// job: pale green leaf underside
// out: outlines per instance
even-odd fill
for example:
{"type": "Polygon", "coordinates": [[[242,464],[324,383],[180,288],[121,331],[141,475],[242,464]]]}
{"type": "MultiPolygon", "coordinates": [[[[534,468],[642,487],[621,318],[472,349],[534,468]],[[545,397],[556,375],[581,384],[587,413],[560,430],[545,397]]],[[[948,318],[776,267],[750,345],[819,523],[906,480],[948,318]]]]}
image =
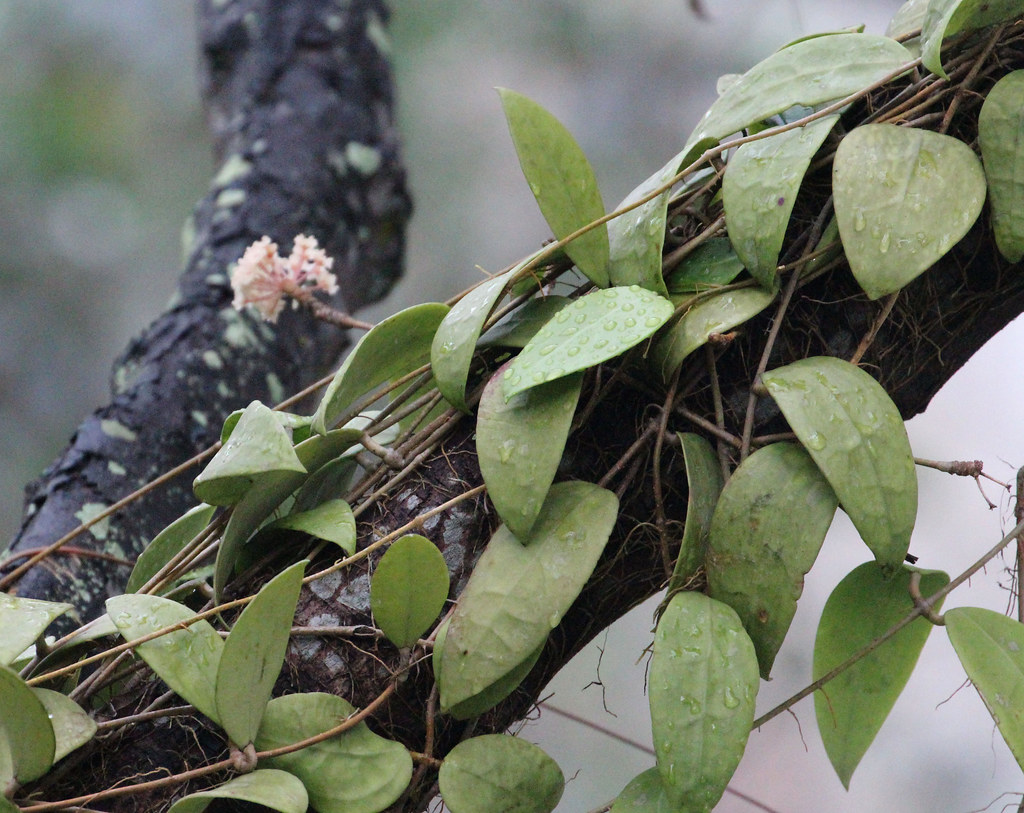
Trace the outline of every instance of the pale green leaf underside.
{"type": "Polygon", "coordinates": [[[683,451],[688,493],[686,517],[680,549],[668,587],[668,593],[681,589],[704,562],[707,549],[712,517],[723,486],[723,476],[718,458],[712,445],[703,437],[690,433],[677,433],[683,451]]]}
{"type": "Polygon", "coordinates": [[[878,561],[890,567],[898,567],[907,552],[917,513],[917,481],[912,452],[901,416],[887,393],[870,375],[850,363],[833,357],[812,357],[765,373],[762,379],[794,431],[832,487],[843,508],[878,561]]]}
{"type": "Polygon", "coordinates": [[[555,809],[564,789],[564,776],[555,761],[537,746],[516,737],[500,734],[491,734],[471,738],[460,743],[448,754],[441,767],[438,778],[441,795],[450,813],[549,813],[555,809]]]}
{"type": "Polygon", "coordinates": [[[135,593],[201,531],[207,526],[215,510],[214,506],[201,504],[192,508],[157,534],[138,557],[124,590],[125,593],[135,593]]]}
{"type": "MultiPolygon", "coordinates": [[[[604,207],[592,167],[572,135],[552,114],[530,99],[511,90],[498,88],[509,128],[523,172],[544,217],[558,241],[605,215],[604,207]]],[[[599,287],[607,287],[609,283],[608,269],[609,243],[606,225],[601,225],[578,237],[565,246],[565,251],[583,274],[599,287]]]]}
{"type": "Polygon", "coordinates": [[[189,795],[180,799],[173,804],[167,813],[202,813],[214,799],[227,799],[257,804],[282,813],[305,813],[309,803],[308,796],[302,782],[296,777],[285,771],[274,769],[259,769],[250,773],[238,776],[215,788],[189,795]]]}
{"type": "Polygon", "coordinates": [[[22,784],[35,780],[44,775],[55,762],[56,739],[43,702],[14,671],[5,666],[0,666],[0,736],[6,739],[10,756],[10,769],[15,779],[22,784]]]}
{"type": "Polygon", "coordinates": [[[0,664],[7,665],[12,663],[43,634],[52,621],[72,608],[70,604],[59,602],[53,602],[16,596],[0,593],[0,664]]]}
{"type": "Polygon", "coordinates": [[[617,517],[618,501],[613,493],[590,483],[569,482],[552,485],[529,539],[520,541],[504,525],[495,532],[461,595],[442,652],[442,668],[439,683],[442,708],[446,710],[483,691],[523,661],[543,643],[579,593],[593,571],[617,517]]]}
{"type": "Polygon", "coordinates": [[[534,387],[505,400],[502,386],[504,373],[499,369],[485,387],[479,405],[476,433],[476,448],[481,472],[491,501],[507,528],[521,540],[528,537],[554,478],[564,449],[583,380],[581,372],[534,387]]]}
{"type": "Polygon", "coordinates": [[[529,388],[594,366],[617,356],[648,338],[664,324],[675,310],[672,303],[663,297],[637,286],[628,286],[594,291],[574,301],[558,312],[553,319],[543,326],[503,373],[504,398],[508,399],[529,388]]]}
{"type": "Polygon", "coordinates": [[[899,38],[920,30],[929,4],[929,0],[907,0],[892,17],[886,28],[885,35],[894,39],[899,38]]]}
{"type": "Polygon", "coordinates": [[[43,705],[50,719],[55,739],[55,747],[53,761],[55,763],[92,739],[97,730],[97,724],[78,704],[66,695],[56,691],[40,688],[30,689],[43,705]]]}
{"type": "Polygon", "coordinates": [[[1024,70],[1017,70],[1000,79],[989,91],[983,104],[978,121],[979,139],[987,182],[996,242],[1001,254],[1012,263],[1019,262],[1024,255],[1024,70]]]}
{"type": "Polygon", "coordinates": [[[980,214],[985,199],[986,181],[980,160],[966,144],[948,135],[888,124],[870,124],[856,128],[840,142],[833,168],[834,204],[843,246],[854,277],[872,300],[900,289],[936,262],[965,235],[980,214]]]}
{"type": "Polygon", "coordinates": [[[754,647],[735,612],[726,605],[697,592],[681,592],[671,599],[656,628],[648,687],[656,761],[665,792],[676,805],[678,813],[705,813],[719,801],[742,756],[753,719],[758,683],[758,667],[754,647]]]}
{"type": "MultiPolygon", "coordinates": [[[[878,648],[834,679],[815,694],[815,709],[819,730],[827,753],[841,781],[847,787],[854,771],[881,727],[910,676],[931,628],[927,620],[919,617],[878,648]]],[[[904,567],[892,574],[875,562],[867,562],[852,570],[832,592],[823,610],[815,641],[813,673],[815,679],[824,675],[894,625],[914,608],[908,587],[912,568],[904,567]]],[[[948,583],[948,576],[938,571],[921,571],[921,593],[927,597],[948,583]]]]}
{"type": "Polygon", "coordinates": [[[433,623],[443,609],[449,590],[449,572],[443,556],[435,544],[422,535],[410,534],[398,539],[390,546],[375,568],[370,585],[371,607],[375,622],[393,644],[400,648],[411,647],[433,623]]]}
{"type": "Polygon", "coordinates": [[[714,513],[706,565],[709,595],[733,607],[755,645],[762,677],[767,679],[796,611],[805,576],[816,559],[838,504],[835,494],[807,452],[796,444],[780,443],[761,448],[741,463],[723,489],[714,513]]]}

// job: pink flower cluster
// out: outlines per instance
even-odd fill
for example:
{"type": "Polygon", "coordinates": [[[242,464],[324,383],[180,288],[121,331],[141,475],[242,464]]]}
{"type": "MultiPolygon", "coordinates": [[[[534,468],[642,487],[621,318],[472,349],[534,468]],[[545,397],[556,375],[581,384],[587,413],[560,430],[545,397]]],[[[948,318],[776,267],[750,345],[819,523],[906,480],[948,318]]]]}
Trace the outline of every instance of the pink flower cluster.
{"type": "Polygon", "coordinates": [[[293,251],[286,260],[279,256],[277,245],[266,236],[248,247],[233,272],[231,281],[235,296],[232,304],[239,310],[249,306],[257,310],[266,321],[275,322],[283,309],[285,297],[306,298],[309,291],[318,289],[330,294],[336,293],[338,289],[336,278],[330,271],[334,261],[319,247],[315,236],[298,235],[294,240],[293,251]]]}

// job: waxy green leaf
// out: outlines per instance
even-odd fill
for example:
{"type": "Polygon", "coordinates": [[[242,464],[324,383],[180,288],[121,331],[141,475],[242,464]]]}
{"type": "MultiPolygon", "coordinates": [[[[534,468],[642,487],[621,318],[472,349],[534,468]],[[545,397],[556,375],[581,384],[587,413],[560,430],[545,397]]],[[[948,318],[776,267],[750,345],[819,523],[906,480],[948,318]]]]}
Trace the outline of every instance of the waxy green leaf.
{"type": "Polygon", "coordinates": [[[655,767],[640,773],[629,782],[616,799],[609,813],[677,813],[678,809],[668,796],[664,788],[659,770],[655,767]]]}
{"type": "Polygon", "coordinates": [[[406,375],[430,361],[431,345],[435,333],[449,309],[445,304],[425,303],[408,308],[382,321],[364,335],[345,360],[327,388],[313,417],[312,430],[321,434],[338,424],[343,424],[358,413],[357,402],[367,407],[370,401],[366,396],[385,382],[406,375]]]}
{"type": "Polygon", "coordinates": [[[617,518],[618,500],[612,492],[590,483],[568,482],[552,485],[529,538],[520,542],[505,525],[499,528],[489,542],[460,597],[442,651],[442,667],[439,683],[442,708],[446,710],[483,691],[518,665],[540,647],[568,609],[592,573],[617,518]]]}
{"type": "Polygon", "coordinates": [[[78,704],[66,695],[56,691],[34,687],[30,690],[42,704],[52,725],[55,741],[53,763],[57,762],[92,739],[97,730],[97,724],[78,704]]]}
{"type": "Polygon", "coordinates": [[[0,738],[6,739],[10,756],[10,771],[19,784],[25,784],[41,777],[48,771],[55,761],[56,738],[45,707],[41,700],[14,671],[6,666],[0,666],[0,738]]]}
{"type": "MultiPolygon", "coordinates": [[[[927,620],[918,618],[876,649],[828,683],[815,694],[815,710],[819,729],[827,754],[844,786],[848,787],[854,770],[878,732],[910,676],[931,628],[927,620]]],[[[890,628],[915,608],[908,587],[913,568],[903,567],[894,573],[868,561],[851,571],[832,592],[823,610],[815,641],[813,672],[815,680],[822,677],[890,628]]],[[[919,571],[921,575],[921,593],[927,596],[948,584],[948,575],[937,571],[919,571]]]]}
{"type": "MultiPolygon", "coordinates": [[[[299,778],[308,792],[309,804],[319,813],[378,813],[393,803],[407,787],[412,774],[412,761],[408,752],[400,743],[382,738],[371,731],[364,721],[336,736],[294,752],[264,760],[270,766],[282,769],[299,778]]],[[[336,726],[357,710],[341,697],[324,693],[298,693],[275,698],[268,704],[255,744],[258,751],[274,749],[310,738],[336,726]]]]}
{"type": "Polygon", "coordinates": [[[500,734],[490,734],[465,740],[451,750],[441,766],[438,778],[441,796],[450,813],[549,813],[555,809],[564,789],[564,776],[555,761],[538,747],[517,737],[500,734]]]}
{"type": "Polygon", "coordinates": [[[45,632],[46,628],[57,618],[72,609],[72,605],[61,602],[54,602],[9,595],[5,593],[0,593],[0,665],[8,665],[12,663],[45,632]]]}
{"type": "Polygon", "coordinates": [[[989,91],[982,106],[978,120],[979,140],[988,187],[996,243],[1001,254],[1013,264],[1024,258],[1024,70],[1017,70],[1003,77],[989,91]]]}
{"type": "Polygon", "coordinates": [[[683,451],[688,493],[685,525],[680,549],[668,587],[669,594],[682,589],[704,563],[708,545],[712,517],[723,486],[723,475],[715,450],[705,438],[691,433],[677,433],[683,451]]]}
{"type": "Polygon", "coordinates": [[[724,333],[744,323],[770,305],[776,295],[762,288],[751,287],[721,292],[701,299],[684,313],[682,317],[656,341],[650,355],[650,365],[665,381],[669,381],[679,367],[691,353],[706,343],[712,334],[724,333]]]}
{"type": "MultiPolygon", "coordinates": [[[[1019,765],[1024,765],[1024,626],[1016,620],[987,609],[968,607],[950,609],[944,616],[946,629],[951,643],[968,676],[980,695],[1019,765]]],[[[921,589],[926,595],[930,591],[921,589]]]]}
{"type": "Polygon", "coordinates": [[[814,121],[802,127],[741,145],[729,158],[722,184],[723,203],[728,227],[728,236],[741,262],[760,285],[771,291],[778,289],[778,259],[799,189],[811,160],[838,120],[837,114],[814,121]]]}
{"type": "Polygon", "coordinates": [[[485,387],[480,402],[477,421],[476,447],[480,469],[492,503],[507,527],[520,539],[527,539],[557,472],[579,397],[583,378],[582,372],[566,376],[519,393],[506,401],[503,392],[503,368],[497,371],[485,387]]]}
{"type": "Polygon", "coordinates": [[[356,537],[356,524],[351,507],[343,499],[329,499],[307,510],[291,513],[267,525],[267,530],[292,530],[302,532],[337,545],[349,555],[355,553],[356,537]]]}
{"type": "Polygon", "coordinates": [[[277,678],[281,670],[288,645],[292,623],[307,561],[301,561],[284,570],[265,585],[240,614],[224,644],[216,676],[215,701],[219,721],[232,742],[241,748],[254,740],[277,678]]]}
{"type": "Polygon", "coordinates": [[[810,456],[798,445],[779,442],[756,451],[737,468],[722,492],[715,509],[706,564],[709,595],[735,609],[754,644],[762,677],[767,678],[793,618],[807,573],[815,561],[836,510],[838,499],[810,456]]]}
{"type": "Polygon", "coordinates": [[[297,458],[290,436],[274,415],[273,411],[258,401],[253,401],[244,411],[229,439],[193,483],[193,490],[200,500],[212,505],[232,505],[240,501],[255,483],[286,473],[304,473],[305,469],[297,458]]]}
{"type": "MultiPolygon", "coordinates": [[[[215,697],[218,667],[225,644],[208,620],[200,620],[138,645],[135,651],[172,690],[213,721],[219,722],[215,697]]],[[[126,641],[131,642],[165,628],[172,628],[195,618],[196,613],[183,605],[169,599],[143,594],[130,594],[111,597],[106,603],[106,611],[126,641]]]]}
{"type": "Polygon", "coordinates": [[[553,319],[543,326],[503,373],[504,398],[508,399],[529,388],[594,366],[617,356],[648,338],[666,322],[675,310],[672,303],[663,297],[636,286],[625,288],[618,287],[594,291],[574,301],[558,312],[553,319]]]}
{"type": "Polygon", "coordinates": [[[930,0],[921,26],[922,63],[926,68],[942,78],[948,78],[941,61],[941,49],[943,40],[961,31],[985,27],[1020,16],[1021,8],[1019,0],[930,0]]]}
{"type": "Polygon", "coordinates": [[[891,568],[899,567],[907,552],[917,513],[917,481],[913,457],[901,415],[883,388],[868,373],[845,361],[831,357],[812,357],[765,373],[762,380],[794,431],[832,487],[843,508],[878,561],[891,568]]]}
{"type": "Polygon", "coordinates": [[[479,338],[478,347],[525,347],[541,327],[549,321],[572,300],[567,297],[549,294],[529,300],[504,318],[479,338]]]}
{"type": "Polygon", "coordinates": [[[213,515],[215,506],[201,504],[191,509],[157,534],[138,557],[124,590],[125,594],[136,592],[206,527],[213,515]]]}
{"type": "Polygon", "coordinates": [[[666,795],[675,803],[677,813],[706,813],[719,801],[743,754],[753,719],[758,682],[758,667],[754,647],[733,609],[698,592],[681,592],[671,599],[657,626],[650,666],[648,689],[657,765],[666,795]]]}
{"type": "Polygon", "coordinates": [[[707,240],[691,252],[665,279],[670,294],[682,294],[704,292],[719,286],[729,284],[744,270],[744,266],[732,246],[727,236],[707,240]]]}
{"type": "Polygon", "coordinates": [[[214,799],[226,799],[257,804],[280,813],[306,813],[309,803],[308,795],[301,781],[290,773],[275,769],[260,769],[236,777],[215,788],[191,794],[176,801],[167,813],[202,813],[214,799]]]}
{"type": "Polygon", "coordinates": [[[872,300],[900,289],[940,259],[966,234],[981,212],[986,192],[986,181],[980,160],[966,144],[952,137],[928,131],[889,124],[873,124],[857,127],[840,142],[833,166],[834,206],[844,249],[854,277],[872,300]]]}
{"type": "MultiPolygon", "coordinates": [[[[582,150],[567,129],[549,112],[532,100],[512,90],[497,88],[523,172],[544,217],[558,241],[605,215],[604,207],[594,172],[582,150]]],[[[565,246],[565,251],[583,274],[599,287],[607,287],[609,283],[608,271],[609,243],[606,225],[601,225],[578,237],[565,246]]]]}
{"type": "Polygon", "coordinates": [[[930,0],[907,0],[896,12],[891,19],[886,28],[885,35],[894,39],[904,37],[921,29],[930,0]]]}
{"type": "Polygon", "coordinates": [[[434,622],[442,610],[449,591],[449,572],[443,556],[435,544],[422,535],[410,534],[398,539],[390,546],[375,568],[370,584],[371,607],[375,622],[393,644],[400,648],[411,647],[434,622]]]}

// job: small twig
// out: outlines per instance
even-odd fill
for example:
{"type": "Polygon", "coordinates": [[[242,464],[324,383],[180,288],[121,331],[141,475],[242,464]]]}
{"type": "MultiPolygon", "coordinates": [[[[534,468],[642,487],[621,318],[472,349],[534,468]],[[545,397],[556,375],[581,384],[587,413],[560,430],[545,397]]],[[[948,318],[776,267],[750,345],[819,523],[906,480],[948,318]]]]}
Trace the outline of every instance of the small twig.
{"type": "Polygon", "coordinates": [[[663,273],[674,268],[687,256],[702,244],[719,232],[725,226],[725,215],[723,214],[705,228],[697,235],[665,256],[662,262],[663,273]]]}
{"type": "Polygon", "coordinates": [[[876,316],[867,332],[862,338],[852,357],[849,360],[851,364],[857,365],[870,347],[884,323],[890,315],[899,295],[899,290],[889,295],[886,299],[881,310],[876,316]]]}
{"type": "Polygon", "coordinates": [[[715,349],[711,344],[705,344],[705,359],[711,388],[715,422],[714,426],[717,438],[716,451],[724,482],[728,480],[730,475],[730,463],[729,456],[724,444],[728,442],[725,437],[732,437],[725,428],[724,406],[717,374],[717,363],[715,349]]]}
{"type": "Polygon", "coordinates": [[[649,443],[651,438],[658,430],[659,423],[651,421],[643,432],[631,445],[608,471],[602,477],[596,484],[607,489],[608,484],[621,472],[635,455],[645,446],[649,443]]]}
{"type": "Polygon", "coordinates": [[[667,522],[664,504],[661,477],[661,454],[668,423],[669,414],[676,395],[681,368],[676,369],[664,401],[658,423],[658,427],[652,454],[652,476],[655,506],[655,523],[658,530],[661,556],[666,578],[670,577],[673,571],[673,564],[669,549],[667,522]]]}
{"type": "Polygon", "coordinates": [[[948,106],[938,129],[938,133],[946,133],[964,97],[971,87],[978,75],[982,66],[1002,36],[1006,27],[1005,23],[996,27],[984,48],[974,61],[966,77],[958,83],[956,93],[948,106]]]}
{"type": "Polygon", "coordinates": [[[933,624],[939,626],[944,626],[945,622],[943,616],[935,612],[932,602],[922,596],[920,590],[921,572],[916,570],[911,572],[909,584],[909,592],[916,608],[919,610],[921,615],[926,618],[933,624]]]}

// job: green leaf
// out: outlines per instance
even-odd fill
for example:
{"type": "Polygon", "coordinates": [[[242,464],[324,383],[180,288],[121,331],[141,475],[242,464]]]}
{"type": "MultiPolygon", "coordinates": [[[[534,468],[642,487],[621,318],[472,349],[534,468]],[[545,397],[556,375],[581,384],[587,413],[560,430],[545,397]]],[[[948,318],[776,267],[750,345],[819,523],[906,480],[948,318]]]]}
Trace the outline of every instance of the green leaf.
{"type": "Polygon", "coordinates": [[[709,537],[712,517],[723,486],[723,475],[715,450],[707,440],[698,435],[690,433],[677,433],[683,452],[688,492],[686,518],[680,549],[667,592],[671,594],[683,588],[690,579],[704,563],[709,537]]]}
{"type": "Polygon", "coordinates": [[[59,692],[41,688],[32,688],[31,691],[42,704],[52,725],[55,741],[53,761],[55,763],[92,739],[97,730],[97,724],[76,702],[59,692]]]}
{"type": "Polygon", "coordinates": [[[578,299],[559,311],[553,319],[543,326],[504,372],[504,395],[507,400],[529,388],[594,366],[617,356],[648,338],[669,319],[674,310],[672,303],[665,298],[636,286],[625,288],[618,287],[594,291],[578,299]]]}
{"type": "Polygon", "coordinates": [[[305,813],[309,803],[305,788],[299,779],[286,771],[271,769],[260,769],[234,778],[215,788],[191,794],[176,801],[167,813],[202,813],[214,799],[228,799],[256,804],[284,813],[305,813]]]}
{"type": "Polygon", "coordinates": [[[844,249],[854,277],[872,300],[901,289],[942,257],[966,234],[982,210],[986,192],[986,182],[981,162],[968,146],[955,138],[924,130],[887,124],[871,124],[857,127],[840,142],[833,166],[833,189],[835,210],[844,249]]]}
{"type": "MultiPolygon", "coordinates": [[[[375,735],[363,721],[337,736],[291,753],[263,760],[268,764],[287,771],[300,779],[308,792],[310,806],[320,813],[378,813],[396,801],[408,785],[412,774],[412,759],[402,744],[375,735]]],[[[322,693],[299,693],[275,698],[268,704],[255,745],[258,751],[274,749],[310,738],[336,726],[356,711],[347,701],[334,695],[322,693]]]]}
{"type": "Polygon", "coordinates": [[[776,295],[764,289],[751,287],[721,292],[702,299],[687,310],[679,320],[656,341],[650,355],[650,365],[667,382],[689,355],[707,342],[712,334],[727,332],[733,328],[744,323],[770,305],[776,295]]]}
{"type": "MultiPolygon", "coordinates": [[[[281,410],[273,410],[274,417],[289,433],[293,441],[297,440],[296,436],[304,432],[308,437],[308,428],[311,420],[309,416],[298,415],[281,410]]],[[[245,410],[240,409],[230,413],[224,421],[220,439],[222,443],[227,443],[245,410]]]]}
{"type": "Polygon", "coordinates": [[[814,121],[802,127],[741,145],[729,158],[722,184],[723,203],[727,220],[728,236],[741,262],[760,285],[772,291],[778,288],[778,259],[799,189],[811,160],[838,120],[837,114],[814,121]]]}
{"type": "Polygon", "coordinates": [[[907,0],[896,12],[886,28],[885,35],[894,39],[904,37],[921,29],[930,0],[907,0]]]}
{"type": "Polygon", "coordinates": [[[9,747],[14,778],[21,784],[33,781],[44,775],[54,763],[56,743],[55,735],[45,707],[40,699],[12,669],[0,665],[0,736],[5,736],[9,747]]]}
{"type": "Polygon", "coordinates": [[[490,498],[505,525],[521,540],[528,537],[558,469],[579,397],[583,378],[582,372],[566,376],[519,393],[506,401],[503,394],[503,368],[499,368],[485,387],[479,405],[476,434],[476,448],[481,472],[490,498]]]}
{"type": "Polygon", "coordinates": [[[1001,254],[1013,264],[1024,258],[1024,70],[1017,70],[1003,77],[989,91],[982,106],[978,121],[979,139],[987,181],[996,243],[1001,254]]]}
{"type": "Polygon", "coordinates": [[[691,252],[670,274],[666,279],[668,290],[671,294],[697,293],[731,283],[744,269],[743,263],[736,254],[728,237],[710,238],[691,252]]]}
{"type": "Polygon", "coordinates": [[[358,413],[357,403],[367,407],[369,399],[365,397],[386,381],[408,374],[429,361],[433,336],[449,309],[445,304],[425,303],[408,308],[382,321],[364,335],[343,363],[328,386],[314,415],[312,425],[313,431],[322,434],[337,424],[343,424],[358,413]]]}
{"type": "Polygon", "coordinates": [[[0,593],[0,664],[7,665],[12,663],[45,632],[46,628],[58,617],[72,609],[71,604],[27,598],[0,593]]]}
{"type": "MultiPolygon", "coordinates": [[[[530,672],[542,653],[545,645],[543,643],[523,661],[481,692],[447,709],[446,713],[455,719],[464,720],[476,717],[491,709],[514,692],[530,672]]],[[[442,654],[450,621],[445,621],[439,627],[434,640],[434,647],[432,655],[432,665],[436,683],[441,684],[442,654]]]]}
{"type": "Polygon", "coordinates": [[[270,409],[258,401],[253,401],[245,410],[229,439],[193,483],[193,490],[199,499],[212,505],[232,505],[240,501],[257,481],[261,482],[282,473],[306,472],[297,457],[290,437],[270,409]]]}
{"type": "MultiPolygon", "coordinates": [[[[550,113],[535,102],[511,90],[497,88],[522,169],[544,217],[557,239],[561,240],[582,227],[604,216],[604,207],[593,170],[579,146],[567,129],[550,113]]],[[[583,274],[599,287],[607,287],[609,283],[608,270],[609,246],[607,226],[600,225],[565,246],[565,251],[583,274]]]]}
{"type": "Polygon", "coordinates": [[[124,590],[125,593],[135,593],[207,526],[215,510],[214,506],[201,504],[192,508],[157,534],[138,557],[124,590]]]}
{"type": "Polygon", "coordinates": [[[215,702],[219,721],[232,742],[242,748],[254,740],[277,678],[281,670],[289,641],[291,627],[307,561],[303,560],[293,565],[276,576],[264,586],[239,616],[225,642],[216,675],[215,702]]]}
{"type": "Polygon", "coordinates": [[[944,616],[950,641],[969,678],[979,693],[1019,765],[1024,765],[1024,625],[1014,619],[986,609],[967,607],[950,609],[944,616]]]}
{"type": "Polygon", "coordinates": [[[754,647],[735,612],[726,605],[696,592],[681,592],[671,599],[657,626],[650,666],[648,691],[657,764],[666,795],[675,803],[678,813],[703,813],[712,809],[720,799],[743,754],[753,718],[758,682],[758,668],[754,647]]]}
{"type": "Polygon", "coordinates": [[[984,27],[1020,16],[1021,9],[1019,0],[930,0],[922,25],[922,63],[926,68],[942,78],[949,79],[941,64],[941,48],[943,40],[961,31],[984,27]]]}
{"type": "Polygon", "coordinates": [[[371,607],[375,621],[388,639],[399,648],[411,647],[438,617],[447,599],[450,584],[447,565],[442,554],[435,544],[425,537],[417,534],[409,534],[398,539],[390,546],[375,568],[370,584],[371,607]]]}
{"type": "Polygon", "coordinates": [[[590,483],[568,482],[552,486],[528,540],[523,545],[505,525],[498,528],[479,560],[455,610],[442,653],[442,668],[439,683],[442,709],[448,709],[483,691],[519,664],[540,647],[568,609],[592,573],[617,518],[618,501],[613,493],[590,483]]]}
{"type": "MultiPolygon", "coordinates": [[[[844,786],[848,788],[854,770],[881,727],[909,677],[931,628],[927,620],[919,617],[885,643],[827,684],[815,694],[815,709],[818,725],[827,754],[844,786]]],[[[815,680],[826,674],[905,617],[914,607],[909,591],[910,576],[914,569],[904,566],[893,574],[872,561],[854,568],[834,589],[823,610],[815,641],[813,673],[815,680]]],[[[948,575],[937,571],[920,571],[922,595],[930,595],[949,583],[948,575]]]]}
{"type": "MultiPolygon", "coordinates": [[[[139,645],[135,651],[171,689],[214,722],[219,722],[215,698],[218,667],[225,644],[207,620],[201,620],[139,645]]],[[[169,599],[142,594],[130,594],[111,597],[106,603],[106,611],[126,641],[131,642],[162,629],[179,625],[194,618],[196,614],[187,607],[169,599]]]]}
{"type": "Polygon", "coordinates": [[[755,645],[762,677],[767,678],[791,623],[804,585],[804,577],[815,561],[836,510],[838,499],[806,450],[794,444],[780,443],[762,448],[746,459],[735,471],[722,492],[715,509],[706,564],[709,595],[735,609],[755,645]]]}
{"type": "Polygon", "coordinates": [[[555,809],[564,789],[564,777],[556,762],[537,746],[513,736],[498,734],[490,734],[465,740],[451,750],[441,766],[438,779],[441,796],[450,813],[549,813],[555,809]]]}
{"type": "Polygon", "coordinates": [[[609,813],[678,813],[678,808],[669,798],[664,788],[658,768],[654,767],[640,773],[630,781],[616,799],[609,813]]]}
{"type": "Polygon", "coordinates": [[[286,515],[266,526],[266,530],[292,530],[302,532],[337,545],[350,555],[355,552],[356,540],[356,524],[351,507],[343,499],[330,499],[310,509],[286,515]]]}
{"type": "Polygon", "coordinates": [[[765,373],[762,380],[794,431],[832,487],[843,508],[878,561],[891,569],[899,566],[906,555],[917,512],[917,481],[913,457],[901,415],[883,388],[866,372],[843,360],[831,357],[812,357],[765,373]]]}
{"type": "Polygon", "coordinates": [[[480,347],[525,347],[541,327],[548,322],[564,307],[571,301],[568,297],[551,294],[529,300],[504,318],[482,336],[477,344],[480,347]]]}

